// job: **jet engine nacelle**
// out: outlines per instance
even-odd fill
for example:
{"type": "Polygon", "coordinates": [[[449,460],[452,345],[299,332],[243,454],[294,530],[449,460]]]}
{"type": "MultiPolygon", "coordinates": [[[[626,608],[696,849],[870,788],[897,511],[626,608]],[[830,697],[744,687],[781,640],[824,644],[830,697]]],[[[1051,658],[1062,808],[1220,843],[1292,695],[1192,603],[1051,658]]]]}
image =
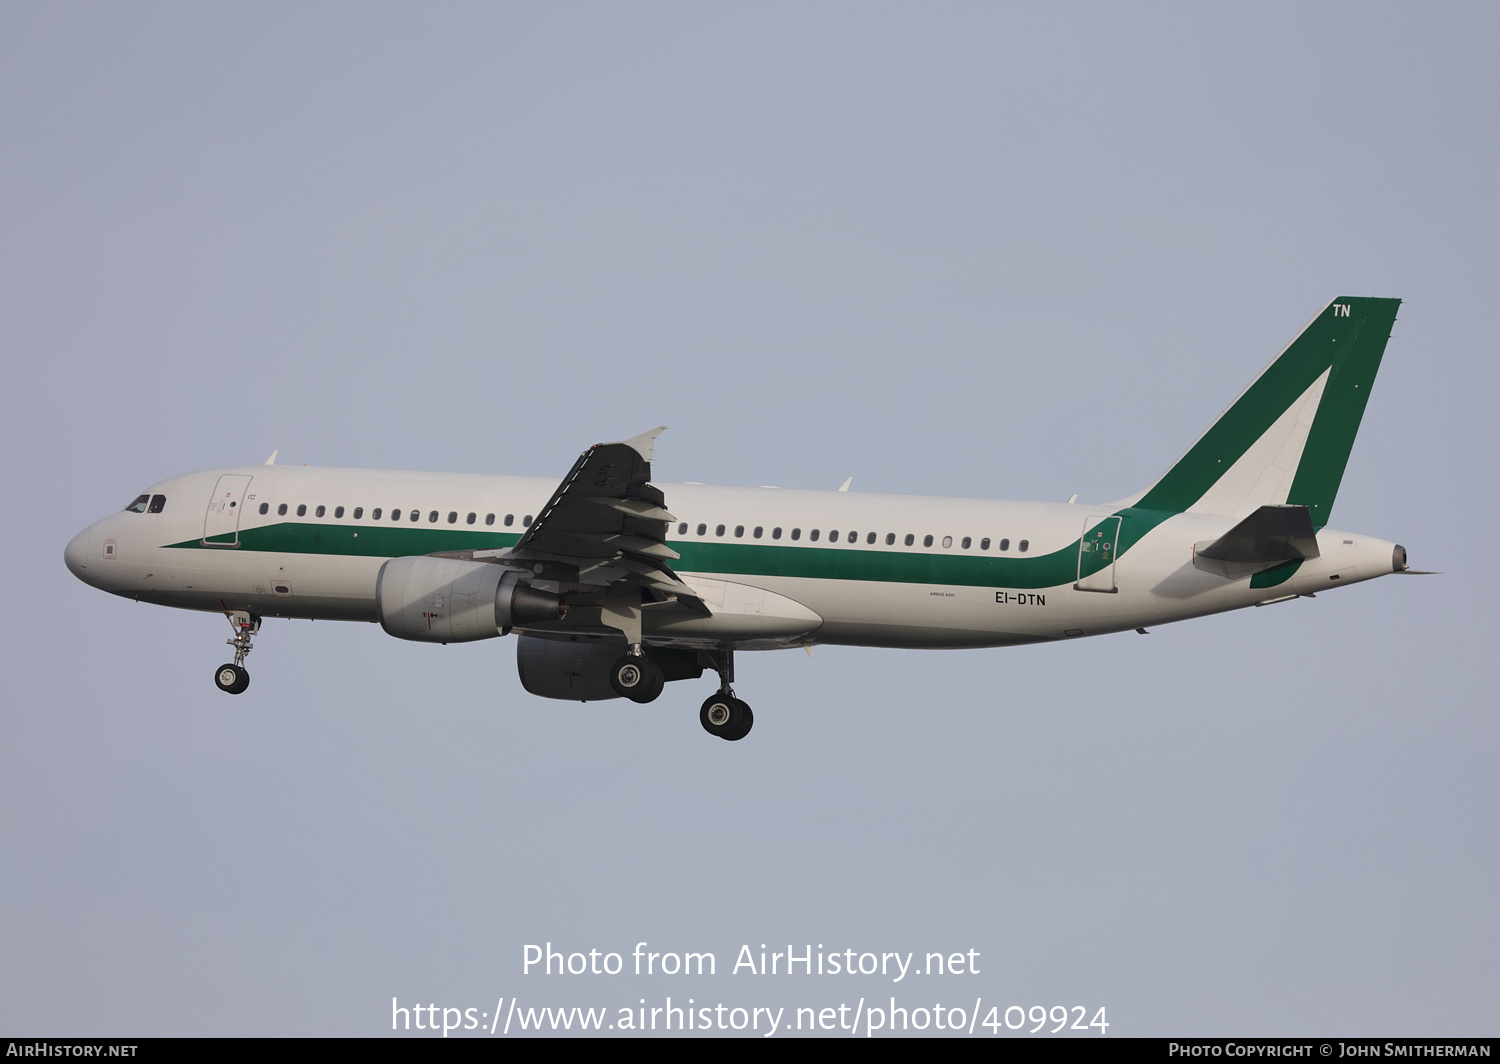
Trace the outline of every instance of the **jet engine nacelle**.
{"type": "MultiPolygon", "coordinates": [[[[523,687],[534,696],[573,701],[597,701],[620,697],[609,681],[609,670],[627,649],[619,643],[588,642],[520,635],[517,641],[517,667],[523,687]]],[[[662,647],[649,647],[643,651],[646,657],[661,673],[666,682],[700,677],[704,670],[696,651],[662,647]]]]}
{"type": "Polygon", "coordinates": [[[626,651],[622,645],[593,642],[577,642],[522,635],[517,639],[517,667],[523,687],[531,694],[543,697],[575,701],[599,701],[621,697],[610,684],[608,677],[609,667],[626,651]]]}
{"type": "Polygon", "coordinates": [[[376,612],[381,625],[387,633],[402,639],[441,643],[464,642],[504,635],[514,626],[560,619],[567,609],[559,597],[535,590],[522,581],[523,572],[500,564],[431,557],[405,557],[388,560],[378,572],[376,590],[376,612]]]}

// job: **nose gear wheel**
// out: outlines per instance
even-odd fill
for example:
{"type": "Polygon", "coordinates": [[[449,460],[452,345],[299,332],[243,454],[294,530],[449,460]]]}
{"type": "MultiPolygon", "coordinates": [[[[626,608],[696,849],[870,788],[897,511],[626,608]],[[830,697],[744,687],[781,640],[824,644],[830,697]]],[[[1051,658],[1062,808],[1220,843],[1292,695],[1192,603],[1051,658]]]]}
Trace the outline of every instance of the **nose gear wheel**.
{"type": "Polygon", "coordinates": [[[215,672],[215,684],[222,691],[232,694],[242,693],[248,688],[250,680],[248,672],[244,666],[245,659],[253,648],[252,643],[253,637],[258,631],[262,620],[244,611],[227,611],[225,615],[231,625],[234,636],[225,642],[235,650],[234,661],[220,666],[215,672]]]}
{"type": "Polygon", "coordinates": [[[219,689],[230,694],[238,694],[246,690],[249,684],[249,673],[242,666],[226,663],[217,669],[215,675],[215,682],[219,689]]]}

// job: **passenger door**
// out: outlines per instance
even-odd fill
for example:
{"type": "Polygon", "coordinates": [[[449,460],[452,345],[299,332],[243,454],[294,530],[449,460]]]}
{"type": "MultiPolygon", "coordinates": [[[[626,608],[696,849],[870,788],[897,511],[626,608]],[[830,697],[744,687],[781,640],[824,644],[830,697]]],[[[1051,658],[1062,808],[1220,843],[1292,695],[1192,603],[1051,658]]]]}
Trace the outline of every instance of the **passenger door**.
{"type": "Polygon", "coordinates": [[[224,547],[237,547],[239,516],[247,488],[253,478],[249,475],[225,474],[220,477],[207,508],[202,542],[205,546],[224,547]]]}
{"type": "Polygon", "coordinates": [[[1076,589],[1082,591],[1113,593],[1117,591],[1114,579],[1114,566],[1121,517],[1117,516],[1093,515],[1086,520],[1080,542],[1079,550],[1076,589]]]}

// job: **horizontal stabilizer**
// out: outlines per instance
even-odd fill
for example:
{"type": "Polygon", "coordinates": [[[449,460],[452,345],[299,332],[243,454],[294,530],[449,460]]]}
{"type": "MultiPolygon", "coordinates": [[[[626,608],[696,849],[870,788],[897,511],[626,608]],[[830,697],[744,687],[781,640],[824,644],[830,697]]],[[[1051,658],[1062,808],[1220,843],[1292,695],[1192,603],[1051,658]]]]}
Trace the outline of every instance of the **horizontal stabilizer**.
{"type": "Polygon", "coordinates": [[[1260,507],[1222,536],[1208,544],[1195,547],[1195,557],[1233,564],[1265,565],[1293,560],[1316,558],[1320,556],[1309,508],[1301,505],[1265,505],[1260,507]]]}

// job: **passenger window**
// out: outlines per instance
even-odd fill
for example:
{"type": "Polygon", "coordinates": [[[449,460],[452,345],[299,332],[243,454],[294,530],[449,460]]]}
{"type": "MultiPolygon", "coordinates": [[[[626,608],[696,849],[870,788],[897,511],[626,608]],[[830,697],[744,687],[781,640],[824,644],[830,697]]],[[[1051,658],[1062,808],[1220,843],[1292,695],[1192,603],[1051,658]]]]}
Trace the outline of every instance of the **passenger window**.
{"type": "Polygon", "coordinates": [[[754,529],[752,534],[754,539],[761,539],[764,531],[762,526],[756,526],[754,529]]]}
{"type": "Polygon", "coordinates": [[[381,517],[383,512],[382,508],[373,508],[371,516],[372,520],[379,520],[381,517]]]}
{"type": "Polygon", "coordinates": [[[932,547],[935,538],[930,534],[924,536],[923,543],[924,547],[932,547]]]}
{"type": "Polygon", "coordinates": [[[701,523],[697,526],[696,533],[699,537],[706,535],[707,528],[706,524],[701,523]]]}
{"type": "Polygon", "coordinates": [[[987,536],[980,541],[980,551],[987,551],[990,546],[990,539],[987,536]]]}
{"type": "Polygon", "coordinates": [[[686,522],[679,524],[678,533],[679,536],[686,535],[688,530],[688,526],[686,522]]]}
{"type": "Polygon", "coordinates": [[[909,547],[914,544],[914,534],[907,534],[904,538],[904,545],[909,547]]]}
{"type": "Polygon", "coordinates": [[[394,522],[400,521],[402,517],[402,511],[398,508],[393,508],[391,511],[391,517],[394,522]]]}
{"type": "Polygon", "coordinates": [[[335,508],[334,515],[336,519],[342,518],[344,514],[344,507],[340,506],[335,508]]]}
{"type": "Polygon", "coordinates": [[[998,547],[999,551],[1004,552],[1009,550],[1010,542],[1007,538],[1002,538],[999,542],[998,547]]]}
{"type": "MultiPolygon", "coordinates": [[[[353,518],[357,520],[363,517],[363,507],[356,507],[352,513],[353,518]]],[[[378,518],[378,513],[376,515],[378,518]]]]}
{"type": "Polygon", "coordinates": [[[867,535],[866,543],[871,545],[875,544],[877,538],[877,534],[873,532],[869,532],[867,535]]]}
{"type": "Polygon", "coordinates": [[[972,542],[971,538],[966,536],[961,541],[961,548],[966,550],[970,548],[972,542]]]}
{"type": "Polygon", "coordinates": [[[326,509],[324,505],[318,505],[315,511],[315,516],[320,518],[324,516],[326,512],[326,509]]]}
{"type": "MultiPolygon", "coordinates": [[[[164,495],[160,494],[152,495],[148,510],[149,513],[159,513],[163,511],[166,499],[164,495]]],[[[235,504],[231,502],[231,507],[235,504]]]]}
{"type": "Polygon", "coordinates": [[[428,518],[430,523],[437,523],[439,519],[439,512],[435,511],[431,511],[428,518]]]}
{"type": "Polygon", "coordinates": [[[734,533],[735,538],[743,538],[744,532],[745,531],[744,526],[736,526],[734,533]]]}
{"type": "Polygon", "coordinates": [[[420,519],[420,511],[414,509],[409,512],[409,520],[412,522],[418,522],[420,519]]]}
{"type": "Polygon", "coordinates": [[[457,512],[450,512],[447,518],[447,522],[451,525],[457,523],[458,516],[457,512]]]}
{"type": "Polygon", "coordinates": [[[772,529],[771,538],[774,540],[780,540],[782,533],[782,528],[778,526],[772,529]]]}
{"type": "Polygon", "coordinates": [[[794,528],[791,532],[790,538],[794,541],[800,540],[801,535],[801,530],[798,528],[794,528]]]}
{"type": "Polygon", "coordinates": [[[523,526],[529,527],[532,523],[533,519],[532,515],[525,515],[523,518],[523,526]]]}
{"type": "Polygon", "coordinates": [[[493,526],[496,516],[493,512],[486,515],[485,522],[486,526],[493,526]]]}
{"type": "Polygon", "coordinates": [[[259,513],[263,515],[267,514],[269,510],[269,503],[262,502],[259,507],[259,513]]]}
{"type": "Polygon", "coordinates": [[[471,526],[476,523],[477,513],[471,512],[466,515],[466,524],[471,526]]]}
{"type": "Polygon", "coordinates": [[[725,536],[724,535],[727,527],[721,524],[716,526],[715,535],[719,537],[725,536]]]}
{"type": "Polygon", "coordinates": [[[514,521],[514,514],[507,514],[503,523],[505,527],[509,527],[513,525],[514,521]]]}
{"type": "Polygon", "coordinates": [[[135,499],[125,508],[125,512],[145,513],[150,499],[149,494],[142,494],[135,499]]]}
{"type": "Polygon", "coordinates": [[[296,511],[297,516],[301,517],[306,515],[307,508],[305,504],[299,504],[296,511]]]}
{"type": "Polygon", "coordinates": [[[1026,552],[1029,547],[1029,541],[1024,539],[1019,541],[1018,548],[1020,552],[1026,552]]]}
{"type": "Polygon", "coordinates": [[[857,532],[852,531],[848,533],[848,542],[853,543],[857,543],[859,537],[857,532]]]}
{"type": "Polygon", "coordinates": [[[887,533],[885,540],[886,545],[894,545],[896,537],[894,533],[887,533]]]}
{"type": "Polygon", "coordinates": [[[816,529],[814,529],[809,532],[809,539],[815,542],[819,539],[820,531],[816,529]]]}
{"type": "Polygon", "coordinates": [[[954,539],[950,536],[944,536],[942,542],[943,548],[951,548],[954,539]]]}

